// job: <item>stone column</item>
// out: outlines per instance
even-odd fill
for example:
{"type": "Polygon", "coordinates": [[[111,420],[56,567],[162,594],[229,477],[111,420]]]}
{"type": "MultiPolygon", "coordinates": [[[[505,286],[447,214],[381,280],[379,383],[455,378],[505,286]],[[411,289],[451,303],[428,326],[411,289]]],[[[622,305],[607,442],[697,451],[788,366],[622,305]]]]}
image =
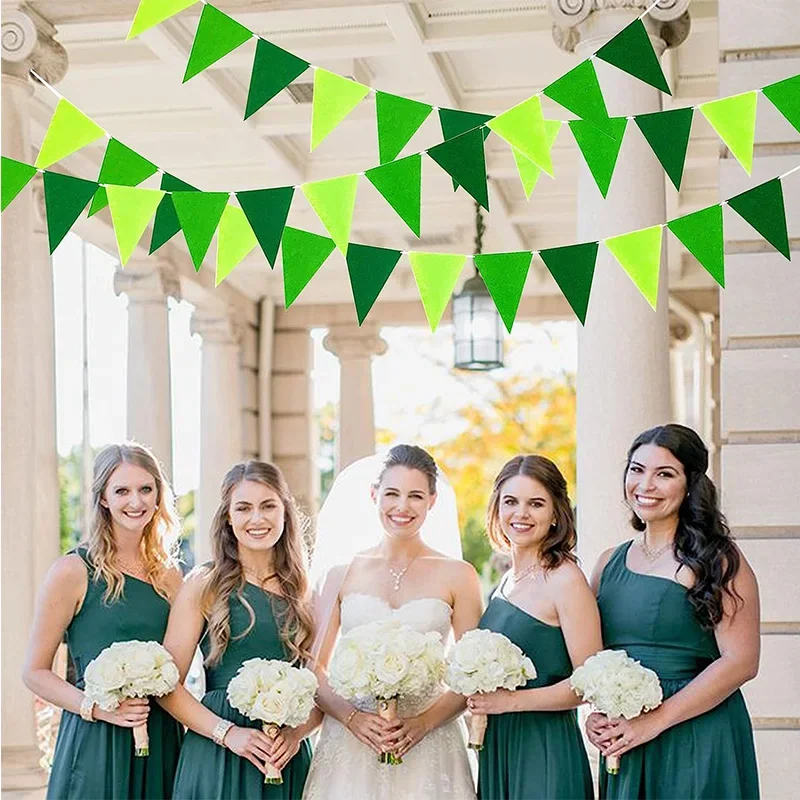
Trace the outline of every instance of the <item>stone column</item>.
{"type": "MultiPolygon", "coordinates": [[[[658,310],[654,312],[607,250],[601,247],[597,262],[587,323],[579,334],[577,389],[577,463],[579,551],[584,568],[590,572],[600,552],[630,535],[622,493],[622,475],[626,451],[634,437],[645,428],[671,420],[670,391],[667,260],[662,256],[658,310]]],[[[664,172],[632,121],[627,132],[606,201],[602,198],[581,156],[578,189],[578,221],[576,241],[590,241],[666,222],[664,172]]],[[[580,61],[588,57],[645,10],[649,0],[548,0],[549,9],[555,19],[554,38],[561,48],[574,52],[580,61]]],[[[595,60],[609,115],[616,116],[661,111],[661,92],[615,68],[595,60]]],[[[644,20],[659,57],[668,45],[675,46],[688,36],[688,0],[665,0],[666,11],[653,10],[644,20]]]]}
{"type": "Polygon", "coordinates": [[[387,347],[386,342],[380,338],[377,326],[368,324],[360,327],[353,325],[332,326],[325,338],[323,346],[340,360],[340,392],[337,472],[360,458],[373,454],[375,450],[375,435],[374,412],[371,366],[373,356],[385,354],[387,347]]]}

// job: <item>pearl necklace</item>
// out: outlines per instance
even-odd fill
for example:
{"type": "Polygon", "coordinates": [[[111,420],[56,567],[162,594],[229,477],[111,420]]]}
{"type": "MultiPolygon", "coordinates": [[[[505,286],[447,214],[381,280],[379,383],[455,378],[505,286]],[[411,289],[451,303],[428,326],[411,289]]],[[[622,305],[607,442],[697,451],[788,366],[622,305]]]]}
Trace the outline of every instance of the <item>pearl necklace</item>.
{"type": "Polygon", "coordinates": [[[416,560],[417,556],[414,556],[405,567],[398,571],[396,571],[387,563],[387,568],[394,579],[394,591],[399,591],[401,581],[404,576],[413,562],[416,560]]]}
{"type": "Polygon", "coordinates": [[[657,559],[672,546],[673,542],[669,540],[665,545],[653,551],[647,544],[645,535],[643,534],[637,541],[641,550],[647,559],[652,563],[657,559]]]}

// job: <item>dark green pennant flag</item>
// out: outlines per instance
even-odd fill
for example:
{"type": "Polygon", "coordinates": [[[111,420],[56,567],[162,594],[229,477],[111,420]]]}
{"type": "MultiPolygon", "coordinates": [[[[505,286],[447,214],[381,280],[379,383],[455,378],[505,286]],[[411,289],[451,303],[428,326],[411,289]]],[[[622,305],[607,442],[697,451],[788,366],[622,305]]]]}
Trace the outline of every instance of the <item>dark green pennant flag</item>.
{"type": "Polygon", "coordinates": [[[780,180],[776,178],[729,199],[728,204],[766,240],[788,260],[791,260],[782,187],[780,180]]]}
{"type": "Polygon", "coordinates": [[[475,254],[474,263],[492,298],[508,332],[510,333],[516,316],[532,258],[532,251],[486,254],[475,254]]]}
{"type": "Polygon", "coordinates": [[[418,237],[420,236],[421,198],[421,154],[415,154],[366,171],[365,175],[414,233],[418,237]]]}
{"type": "Polygon", "coordinates": [[[294,186],[244,191],[235,193],[240,205],[271,267],[274,267],[294,193],[294,186]]]}
{"type": "Polygon", "coordinates": [[[183,79],[184,83],[204,70],[252,38],[254,33],[210,4],[204,4],[183,79]]]}
{"type": "Polygon", "coordinates": [[[25,187],[37,172],[36,167],[2,156],[0,170],[2,186],[0,206],[3,212],[8,206],[25,187]]]}
{"type": "MultiPolygon", "coordinates": [[[[158,171],[158,166],[142,156],[113,137],[108,143],[98,178],[98,183],[128,186],[136,186],[158,171]]],[[[105,207],[108,203],[105,189],[102,185],[93,198],[89,213],[90,217],[105,207]]]]}
{"type": "Polygon", "coordinates": [[[403,253],[399,251],[357,244],[349,244],[346,258],[351,286],[359,324],[360,326],[368,314],[403,253]]]}
{"type": "Polygon", "coordinates": [[[97,182],[45,171],[44,176],[44,192],[50,254],[53,253],[94,195],[98,187],[97,182]]]}
{"type": "Polygon", "coordinates": [[[172,193],[172,199],[195,269],[199,272],[229,198],[228,192],[216,192],[181,191],[172,193]]]}
{"type": "Polygon", "coordinates": [[[329,256],[336,246],[332,239],[306,231],[286,226],[282,240],[282,256],[285,302],[285,309],[289,308],[329,256]]]}
{"type": "MultiPolygon", "coordinates": [[[[474,112],[466,112],[455,109],[440,108],[438,112],[443,139],[447,141],[482,125],[494,117],[474,112]]],[[[482,127],[483,137],[487,138],[491,131],[487,127],[482,127]]],[[[460,184],[453,178],[453,187],[455,192],[460,184]]]]}
{"type": "Polygon", "coordinates": [[[426,153],[453,178],[455,184],[462,186],[480,205],[489,210],[487,180],[484,149],[484,137],[481,129],[477,128],[429,149],[426,153]]]}
{"type": "Polygon", "coordinates": [[[599,244],[598,241],[539,251],[539,254],[581,323],[585,323],[599,244]]]}
{"type": "Polygon", "coordinates": [[[588,58],[544,89],[543,94],[574,113],[582,119],[592,123],[602,129],[606,129],[609,118],[593,62],[588,58]]]}
{"type": "Polygon", "coordinates": [[[763,93],[796,130],[800,133],[800,75],[794,76],[762,88],[763,93]]]}
{"type": "Polygon", "coordinates": [[[569,122],[569,126],[603,198],[607,196],[613,174],[622,143],[627,122],[627,117],[616,117],[607,119],[605,130],[613,133],[613,138],[605,133],[591,122],[583,120],[574,120],[569,122]]]}
{"type": "MultiPolygon", "coordinates": [[[[171,194],[167,194],[162,199],[157,209],[154,219],[149,254],[153,253],[180,231],[181,226],[173,205],[171,194]]],[[[163,173],[160,188],[166,192],[181,191],[198,191],[195,187],[168,173],[163,173]]]]}
{"type": "Polygon", "coordinates": [[[310,67],[308,62],[259,37],[257,44],[251,77],[244,119],[247,119],[272,99],[310,67]]]}
{"type": "Polygon", "coordinates": [[[694,109],[690,107],[635,116],[636,123],[676,189],[680,189],[692,123],[694,109]]]}
{"type": "Polygon", "coordinates": [[[398,96],[376,91],[376,109],[379,156],[381,165],[393,161],[431,113],[433,107],[421,102],[398,96]]]}
{"type": "Polygon", "coordinates": [[[597,58],[616,67],[667,94],[672,95],[647,32],[640,17],[626,27],[598,50],[596,54],[597,58]]]}
{"type": "Polygon", "coordinates": [[[668,228],[697,259],[723,289],[724,285],[724,256],[723,217],[721,205],[718,204],[667,222],[668,228]]]}

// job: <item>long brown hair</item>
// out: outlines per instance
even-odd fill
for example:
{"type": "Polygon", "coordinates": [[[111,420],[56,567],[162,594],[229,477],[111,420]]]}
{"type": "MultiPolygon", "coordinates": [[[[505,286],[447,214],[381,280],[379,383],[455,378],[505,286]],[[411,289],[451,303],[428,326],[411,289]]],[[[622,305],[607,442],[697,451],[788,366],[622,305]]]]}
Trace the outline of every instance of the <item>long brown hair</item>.
{"type": "Polygon", "coordinates": [[[284,506],[284,529],[274,548],[274,568],[286,605],[285,612],[275,609],[280,625],[281,640],[294,661],[304,662],[309,658],[313,632],[313,623],[306,566],[307,558],[300,515],[282,472],[272,464],[252,460],[234,465],[223,478],[221,489],[221,500],[213,519],[210,533],[213,557],[201,597],[201,608],[207,621],[211,649],[205,664],[211,667],[220,661],[230,641],[246,636],[255,625],[255,614],[243,594],[245,575],[239,559],[238,543],[230,522],[230,509],[233,490],[243,481],[256,481],[275,491],[284,506]],[[230,621],[230,600],[234,594],[247,610],[250,618],[249,626],[240,634],[232,636],[230,621]]]}

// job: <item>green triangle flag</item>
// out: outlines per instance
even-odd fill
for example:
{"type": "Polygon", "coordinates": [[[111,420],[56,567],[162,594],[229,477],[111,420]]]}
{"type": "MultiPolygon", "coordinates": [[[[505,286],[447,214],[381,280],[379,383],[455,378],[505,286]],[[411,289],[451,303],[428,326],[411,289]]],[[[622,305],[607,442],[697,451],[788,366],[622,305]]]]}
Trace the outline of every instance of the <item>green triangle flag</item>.
{"type": "Polygon", "coordinates": [[[53,253],[92,198],[98,187],[96,182],[51,172],[44,172],[44,193],[50,255],[53,253]]]}
{"type": "Polygon", "coordinates": [[[97,213],[108,205],[108,199],[106,189],[104,186],[99,186],[92,200],[87,216],[90,217],[97,213]]]}
{"type": "Polygon", "coordinates": [[[655,310],[657,305],[661,255],[661,247],[663,230],[661,224],[607,239],[605,243],[608,249],[624,269],[642,294],[655,310]]]}
{"type": "Polygon", "coordinates": [[[747,173],[751,174],[752,169],[756,119],[757,93],[753,91],[700,104],[699,109],[731,152],[747,173]]]}
{"type": "Polygon", "coordinates": [[[776,178],[729,199],[727,203],[767,241],[787,259],[791,260],[782,187],[780,180],[776,178]]]}
{"type": "MultiPolygon", "coordinates": [[[[481,127],[493,117],[489,115],[472,112],[466,112],[456,109],[439,108],[438,113],[444,141],[447,141],[480,126],[483,133],[484,141],[491,132],[487,127],[481,127]]],[[[457,190],[459,186],[458,182],[453,178],[453,191],[457,190]]]]}
{"type": "Polygon", "coordinates": [[[147,189],[117,185],[110,185],[106,187],[114,230],[122,266],[125,266],[136,247],[165,193],[159,190],[147,189]]]}
{"type": "MultiPolygon", "coordinates": [[[[171,195],[167,194],[163,198],[156,212],[149,251],[150,255],[172,238],[181,229],[180,222],[175,211],[171,195]]],[[[160,188],[166,192],[181,191],[198,191],[195,187],[167,173],[163,173],[160,188]]]]}
{"type": "Polygon", "coordinates": [[[285,303],[285,309],[289,308],[335,248],[335,243],[329,238],[287,226],[284,230],[282,241],[282,255],[285,303]]]}
{"type": "Polygon", "coordinates": [[[549,175],[554,175],[540,97],[536,94],[486,123],[487,127],[496,133],[515,149],[521,152],[549,175]]]}
{"type": "Polygon", "coordinates": [[[253,34],[249,29],[211,5],[204,4],[182,82],[186,82],[252,38],[253,34]]]}
{"type": "Polygon", "coordinates": [[[219,225],[217,241],[217,251],[215,285],[218,286],[233,270],[259,243],[243,211],[238,207],[228,204],[224,210],[219,225]]]}
{"type": "Polygon", "coordinates": [[[393,161],[431,113],[432,109],[430,105],[403,97],[376,91],[376,102],[377,131],[380,163],[384,164],[393,161]]]}
{"type": "Polygon", "coordinates": [[[351,286],[359,324],[361,325],[371,309],[403,253],[399,251],[357,244],[351,244],[346,257],[351,286]]]}
{"type": "Polygon", "coordinates": [[[409,258],[422,303],[432,332],[436,330],[461,272],[466,261],[466,255],[459,255],[440,253],[410,252],[409,258]]]}
{"type": "MultiPolygon", "coordinates": [[[[158,171],[158,166],[115,139],[111,138],[108,143],[98,179],[101,184],[114,184],[124,186],[136,186],[158,171]]],[[[90,218],[108,204],[107,193],[102,185],[92,200],[89,212],[90,218]]]]}
{"type": "MultiPolygon", "coordinates": [[[[536,185],[542,173],[541,168],[515,148],[511,148],[523,188],[527,199],[529,200],[536,185]]],[[[552,149],[552,147],[563,124],[561,120],[555,120],[545,119],[545,133],[547,138],[548,148],[552,149]]]]}
{"type": "Polygon", "coordinates": [[[640,17],[626,27],[598,50],[595,57],[612,65],[669,95],[671,92],[643,22],[640,17]]]}
{"type": "Polygon", "coordinates": [[[185,9],[195,4],[199,0],[140,0],[132,25],[126,38],[130,40],[148,29],[157,25],[185,9]]]}
{"type": "Polygon", "coordinates": [[[35,164],[37,168],[43,169],[48,167],[80,149],[105,136],[105,131],[81,111],[62,97],[56,107],[37,158],[35,164]]]}
{"type": "Polygon", "coordinates": [[[365,175],[414,233],[418,237],[420,236],[421,182],[421,154],[415,154],[366,171],[365,175]]]}
{"type": "Polygon", "coordinates": [[[274,267],[294,193],[294,186],[283,187],[237,192],[237,199],[271,267],[274,267]]]}
{"type": "Polygon", "coordinates": [[[689,107],[635,116],[636,123],[676,189],[680,189],[694,112],[693,107],[689,107]]]}
{"type": "Polygon", "coordinates": [[[790,123],[800,133],[800,75],[794,76],[762,88],[764,94],[777,109],[790,123]]]}
{"type": "Polygon", "coordinates": [[[351,112],[369,93],[369,87],[320,68],[316,68],[314,74],[312,106],[311,152],[315,149],[351,112]]]}
{"type": "Polygon", "coordinates": [[[303,184],[300,188],[314,209],[336,245],[343,255],[347,254],[358,181],[358,174],[353,174],[330,179],[303,184]]]}
{"type": "Polygon", "coordinates": [[[594,65],[591,59],[587,59],[551,84],[543,89],[543,93],[560,105],[576,114],[580,118],[596,125],[602,129],[606,127],[609,117],[596,73],[594,65]]]}
{"type": "Polygon", "coordinates": [[[539,251],[539,255],[555,280],[580,322],[584,326],[586,317],[599,245],[597,241],[539,251]]]}
{"type": "Polygon", "coordinates": [[[462,186],[480,205],[489,210],[488,190],[484,149],[484,137],[480,128],[477,128],[429,149],[426,153],[453,178],[455,184],[462,186]]]}
{"type": "Polygon", "coordinates": [[[177,191],[172,194],[172,199],[195,269],[199,272],[230,195],[226,192],[177,191]]]}
{"type": "Polygon", "coordinates": [[[308,62],[259,37],[257,44],[246,105],[245,120],[261,108],[304,72],[309,66],[308,62]]]}
{"type": "Polygon", "coordinates": [[[697,259],[723,289],[724,285],[724,251],[722,206],[718,204],[667,222],[668,228],[697,259]]]}
{"type": "Polygon", "coordinates": [[[627,122],[627,117],[616,117],[607,119],[605,130],[613,133],[613,138],[605,133],[591,122],[582,120],[574,120],[569,122],[569,126],[603,198],[607,196],[613,174],[622,143],[627,122]]]}
{"type": "Polygon", "coordinates": [[[2,184],[1,200],[0,202],[1,210],[5,210],[8,206],[25,187],[37,172],[36,167],[3,156],[1,162],[0,176],[2,184]]]}
{"type": "Polygon", "coordinates": [[[474,262],[491,296],[508,332],[510,333],[515,319],[532,258],[532,251],[480,254],[474,256],[474,262]]]}

